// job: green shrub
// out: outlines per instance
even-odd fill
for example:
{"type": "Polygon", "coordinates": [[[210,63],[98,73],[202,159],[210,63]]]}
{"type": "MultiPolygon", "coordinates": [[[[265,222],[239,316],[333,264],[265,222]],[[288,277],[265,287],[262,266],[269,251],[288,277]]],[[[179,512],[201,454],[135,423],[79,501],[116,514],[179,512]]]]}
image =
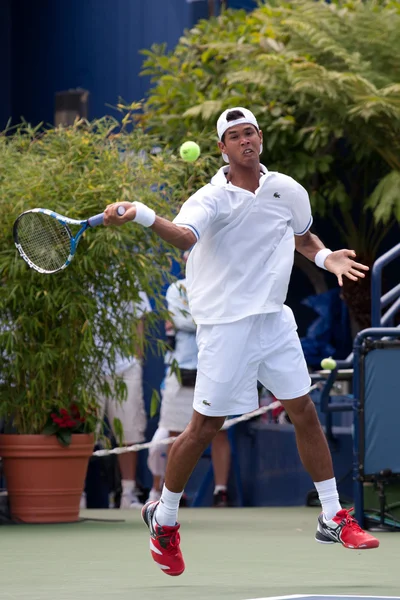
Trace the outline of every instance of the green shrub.
{"type": "MultiPolygon", "coordinates": [[[[170,153],[150,153],[157,141],[137,128],[130,132],[131,116],[130,112],[124,117],[122,126],[114,119],[106,118],[90,123],[79,121],[72,127],[45,130],[24,125],[0,137],[0,416],[13,421],[18,433],[42,433],[51,413],[57,413],[74,403],[87,420],[87,429],[93,431],[96,421],[95,414],[96,398],[103,384],[102,366],[108,364],[116,383],[120,383],[113,370],[116,353],[131,356],[138,340],[136,319],[126,315],[127,302],[138,300],[139,289],[156,299],[156,310],[147,317],[148,335],[157,319],[165,317],[160,291],[170,270],[172,257],[179,256],[173,248],[164,244],[148,229],[132,224],[119,228],[98,227],[87,231],[79,245],[76,256],[68,268],[54,275],[42,275],[30,269],[19,256],[14,245],[12,231],[14,219],[22,212],[33,207],[49,208],[72,218],[83,219],[103,211],[106,205],[119,200],[139,200],[148,204],[163,216],[169,217],[176,212],[177,204],[185,199],[182,182],[186,182],[186,190],[195,184],[197,170],[202,171],[201,161],[191,169],[170,153]],[[110,308],[115,318],[109,319],[110,308]]],[[[124,385],[117,385],[119,399],[124,398],[124,385]]]]}

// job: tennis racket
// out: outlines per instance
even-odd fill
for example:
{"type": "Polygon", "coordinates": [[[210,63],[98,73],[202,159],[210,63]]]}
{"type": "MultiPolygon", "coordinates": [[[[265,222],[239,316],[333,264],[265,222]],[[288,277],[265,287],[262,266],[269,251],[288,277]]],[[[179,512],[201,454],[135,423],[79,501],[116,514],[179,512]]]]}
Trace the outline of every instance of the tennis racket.
{"type": "MultiPolygon", "coordinates": [[[[14,241],[20,255],[31,268],[41,273],[52,274],[64,269],[70,264],[76,252],[79,241],[86,229],[103,224],[104,213],[96,215],[86,220],[77,220],[68,218],[48,209],[36,208],[22,213],[15,222],[13,228],[14,241]],[[71,233],[70,225],[81,226],[76,235],[71,233]]],[[[119,205],[117,212],[121,217],[125,212],[125,208],[119,205]]]]}

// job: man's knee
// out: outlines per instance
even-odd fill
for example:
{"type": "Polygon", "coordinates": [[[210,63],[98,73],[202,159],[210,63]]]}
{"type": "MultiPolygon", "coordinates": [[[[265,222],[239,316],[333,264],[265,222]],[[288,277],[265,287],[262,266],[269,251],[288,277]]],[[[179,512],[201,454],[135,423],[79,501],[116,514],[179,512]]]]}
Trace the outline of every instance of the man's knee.
{"type": "Polygon", "coordinates": [[[314,403],[308,394],[291,400],[281,401],[293,424],[299,423],[313,423],[318,422],[318,417],[314,403]]]}
{"type": "Polygon", "coordinates": [[[226,417],[212,417],[204,415],[194,411],[192,419],[188,427],[189,433],[205,446],[209,444],[220,430],[224,423],[226,417]]]}

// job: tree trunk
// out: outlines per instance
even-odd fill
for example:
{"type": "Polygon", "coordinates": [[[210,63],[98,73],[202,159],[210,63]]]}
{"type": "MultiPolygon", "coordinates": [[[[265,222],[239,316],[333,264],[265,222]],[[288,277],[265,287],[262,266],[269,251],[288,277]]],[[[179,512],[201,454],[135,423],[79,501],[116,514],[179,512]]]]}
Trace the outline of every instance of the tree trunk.
{"type": "MultiPolygon", "coordinates": [[[[209,17],[214,17],[217,13],[217,5],[216,7],[217,0],[208,0],[208,7],[209,17]]],[[[227,4],[226,0],[220,0],[220,6],[221,12],[227,9],[227,4]]]]}
{"type": "MultiPolygon", "coordinates": [[[[371,281],[370,270],[364,279],[354,282],[344,277],[343,294],[343,298],[349,309],[352,327],[352,337],[354,338],[358,332],[371,326],[371,281]]],[[[358,257],[359,262],[366,264],[369,264],[358,257]]]]}
{"type": "Polygon", "coordinates": [[[313,263],[301,254],[296,251],[294,264],[298,268],[305,274],[312,284],[314,288],[316,294],[320,294],[326,292],[328,289],[325,279],[324,272],[320,269],[313,263]]]}

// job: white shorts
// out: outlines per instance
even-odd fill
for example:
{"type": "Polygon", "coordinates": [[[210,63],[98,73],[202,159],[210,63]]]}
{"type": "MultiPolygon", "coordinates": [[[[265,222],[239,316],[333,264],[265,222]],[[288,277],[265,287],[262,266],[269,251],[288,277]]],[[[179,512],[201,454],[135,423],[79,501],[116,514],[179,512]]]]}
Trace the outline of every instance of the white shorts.
{"type": "MultiPolygon", "coordinates": [[[[99,416],[101,420],[107,415],[110,425],[115,435],[113,424],[115,418],[119,419],[122,423],[124,435],[123,443],[128,445],[145,441],[146,415],[144,405],[142,382],[142,367],[140,363],[136,363],[121,375],[127,387],[127,395],[126,400],[121,403],[115,400],[111,397],[107,398],[104,396],[98,398],[99,410],[99,416]]],[[[113,387],[110,379],[108,379],[111,389],[113,387]]]]}
{"type": "Polygon", "coordinates": [[[293,399],[309,393],[311,381],[297,332],[297,326],[291,309],[285,305],[280,312],[249,316],[236,322],[212,325],[199,325],[197,329],[197,342],[199,350],[198,369],[193,406],[196,411],[207,416],[223,416],[245,414],[258,408],[257,379],[279,400],[293,399]]]}
{"type": "Polygon", "coordinates": [[[175,374],[172,373],[167,376],[165,383],[165,387],[162,393],[161,405],[160,412],[159,427],[166,429],[173,432],[183,432],[192,418],[193,410],[194,388],[181,386],[175,374]]]}

